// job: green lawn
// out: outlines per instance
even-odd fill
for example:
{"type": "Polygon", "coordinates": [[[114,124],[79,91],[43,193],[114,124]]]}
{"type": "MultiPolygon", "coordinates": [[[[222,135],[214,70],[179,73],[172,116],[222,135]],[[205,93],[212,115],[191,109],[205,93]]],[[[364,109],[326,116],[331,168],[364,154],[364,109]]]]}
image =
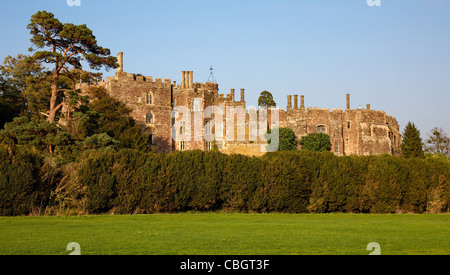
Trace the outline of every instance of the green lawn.
{"type": "Polygon", "coordinates": [[[436,215],[368,215],[346,214],[228,214],[216,213],[194,214],[184,213],[167,215],[103,216],[53,217],[26,217],[0,218],[0,254],[15,255],[66,255],[71,253],[65,249],[68,243],[75,242],[80,244],[82,255],[135,255],[139,254],[152,255],[293,255],[302,254],[348,255],[353,254],[366,255],[371,252],[366,250],[368,243],[375,242],[380,243],[382,255],[433,254],[450,255],[450,214],[436,215]]]}

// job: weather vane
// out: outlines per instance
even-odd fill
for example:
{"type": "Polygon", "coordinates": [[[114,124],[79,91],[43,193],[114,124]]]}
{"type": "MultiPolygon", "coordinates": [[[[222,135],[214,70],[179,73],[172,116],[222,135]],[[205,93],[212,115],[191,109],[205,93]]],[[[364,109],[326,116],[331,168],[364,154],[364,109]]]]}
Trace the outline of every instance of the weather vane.
{"type": "Polygon", "coordinates": [[[210,70],[211,71],[207,82],[211,82],[216,83],[216,80],[213,73],[213,68],[211,65],[210,70]]]}

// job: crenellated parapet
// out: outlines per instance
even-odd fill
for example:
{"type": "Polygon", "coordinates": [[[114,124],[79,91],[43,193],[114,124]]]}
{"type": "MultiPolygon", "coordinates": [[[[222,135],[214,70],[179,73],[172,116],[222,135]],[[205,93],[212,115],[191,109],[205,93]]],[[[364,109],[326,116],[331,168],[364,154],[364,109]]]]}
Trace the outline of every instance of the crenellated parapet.
{"type": "Polygon", "coordinates": [[[141,83],[143,82],[148,83],[163,83],[167,85],[172,85],[171,79],[165,78],[164,80],[161,78],[154,78],[151,76],[144,76],[140,74],[129,73],[125,72],[116,72],[115,76],[106,78],[106,83],[128,83],[132,82],[141,83]]]}

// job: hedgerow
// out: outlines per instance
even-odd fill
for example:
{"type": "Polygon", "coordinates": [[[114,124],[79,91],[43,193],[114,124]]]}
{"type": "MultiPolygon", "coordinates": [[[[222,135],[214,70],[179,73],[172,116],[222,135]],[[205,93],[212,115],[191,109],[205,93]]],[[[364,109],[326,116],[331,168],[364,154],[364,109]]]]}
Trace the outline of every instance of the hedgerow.
{"type": "Polygon", "coordinates": [[[269,153],[261,157],[252,157],[234,154],[226,155],[216,151],[205,152],[201,151],[174,152],[167,154],[140,152],[128,149],[118,150],[94,150],[84,152],[78,161],[60,169],[60,175],[54,175],[51,182],[46,174],[45,161],[38,154],[17,152],[12,154],[5,149],[0,149],[0,214],[9,216],[33,214],[38,207],[48,214],[101,214],[105,213],[128,214],[173,213],[187,211],[201,211],[307,213],[329,213],[333,212],[362,213],[440,213],[449,211],[450,193],[450,165],[447,161],[434,158],[406,158],[387,155],[375,156],[335,156],[329,152],[291,151],[269,153]]]}

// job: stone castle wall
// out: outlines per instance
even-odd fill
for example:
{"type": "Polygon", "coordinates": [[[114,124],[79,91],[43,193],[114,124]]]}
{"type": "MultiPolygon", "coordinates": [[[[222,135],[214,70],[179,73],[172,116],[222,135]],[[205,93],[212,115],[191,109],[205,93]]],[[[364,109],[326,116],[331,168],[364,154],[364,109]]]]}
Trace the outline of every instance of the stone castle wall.
{"type": "MultiPolygon", "coordinates": [[[[224,153],[238,153],[248,155],[263,155],[266,142],[261,136],[263,130],[255,124],[255,117],[260,123],[256,110],[246,109],[245,90],[240,89],[240,100],[235,100],[235,89],[231,89],[229,94],[219,94],[218,83],[194,83],[193,71],[182,71],[181,85],[168,79],[155,78],[123,72],[123,54],[119,53],[119,67],[114,77],[108,77],[105,82],[99,82],[114,98],[126,103],[132,110],[131,116],[153,134],[152,147],[161,152],[168,152],[176,150],[211,150],[214,144],[224,153]],[[215,112],[209,114],[212,105],[222,110],[222,118],[215,112]],[[184,106],[184,111],[178,113],[179,106],[184,106]],[[176,111],[177,118],[172,118],[172,113],[176,111]],[[214,138],[203,138],[208,134],[214,138]]],[[[276,125],[292,129],[298,138],[312,133],[323,132],[329,135],[332,145],[332,151],[337,155],[354,155],[397,154],[401,141],[398,123],[394,117],[386,115],[384,111],[371,110],[369,105],[364,109],[350,109],[350,96],[348,93],[346,109],[333,109],[305,107],[305,96],[288,95],[288,105],[286,109],[268,109],[268,118],[261,124],[270,128],[276,125]],[[277,125],[271,115],[276,113],[279,119],[277,125]]],[[[82,84],[77,87],[85,91],[90,86],[82,84]]]]}

